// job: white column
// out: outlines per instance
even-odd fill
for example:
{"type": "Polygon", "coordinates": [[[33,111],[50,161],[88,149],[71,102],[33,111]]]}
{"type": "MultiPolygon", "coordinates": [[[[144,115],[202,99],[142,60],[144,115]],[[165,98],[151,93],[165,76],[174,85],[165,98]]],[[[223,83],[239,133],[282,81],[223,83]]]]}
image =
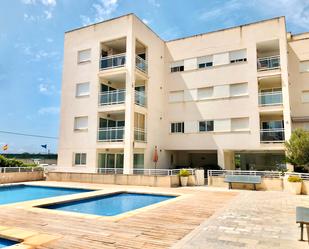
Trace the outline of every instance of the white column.
{"type": "Polygon", "coordinates": [[[125,90],[126,88],[125,111],[125,127],[124,150],[124,174],[129,174],[131,169],[133,169],[133,156],[134,144],[133,146],[134,140],[134,99],[135,77],[135,37],[133,34],[132,26],[128,32],[126,40],[126,70],[127,68],[126,77],[126,85],[125,90]]]}

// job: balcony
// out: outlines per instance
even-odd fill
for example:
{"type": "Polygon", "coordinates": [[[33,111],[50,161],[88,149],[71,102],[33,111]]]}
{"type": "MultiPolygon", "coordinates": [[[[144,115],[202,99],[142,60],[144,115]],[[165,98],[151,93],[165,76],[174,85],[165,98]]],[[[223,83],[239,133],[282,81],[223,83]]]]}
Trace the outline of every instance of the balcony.
{"type": "Polygon", "coordinates": [[[276,56],[272,56],[266,57],[258,58],[257,67],[258,71],[264,71],[268,70],[279,69],[280,67],[280,56],[278,55],[274,55],[276,56]]]}
{"type": "Polygon", "coordinates": [[[282,92],[280,91],[277,91],[273,92],[260,92],[259,95],[259,106],[268,106],[281,105],[283,103],[282,98],[282,92]]]}
{"type": "Polygon", "coordinates": [[[135,91],[135,104],[143,107],[146,107],[146,99],[145,92],[141,91],[135,91]]]}
{"type": "Polygon", "coordinates": [[[122,54],[117,54],[109,56],[101,57],[100,64],[100,70],[106,70],[115,68],[124,67],[126,62],[126,54],[124,53],[120,53],[122,54]]]}
{"type": "Polygon", "coordinates": [[[123,89],[117,89],[117,90],[101,92],[99,95],[99,104],[100,106],[109,105],[123,104],[125,101],[125,90],[123,89]]]}
{"type": "Polygon", "coordinates": [[[103,142],[122,142],[124,139],[124,127],[110,127],[106,128],[99,128],[98,133],[98,141],[103,142]]]}
{"type": "Polygon", "coordinates": [[[136,68],[140,70],[146,74],[148,73],[148,66],[147,61],[140,57],[141,56],[136,55],[136,68]]]}
{"type": "Polygon", "coordinates": [[[134,128],[134,140],[138,142],[146,142],[146,131],[144,129],[138,128],[134,128]]]}
{"type": "Polygon", "coordinates": [[[261,129],[260,132],[260,139],[261,143],[270,143],[268,142],[275,143],[279,143],[284,141],[285,139],[284,129],[282,128],[274,128],[272,129],[261,129]]]}

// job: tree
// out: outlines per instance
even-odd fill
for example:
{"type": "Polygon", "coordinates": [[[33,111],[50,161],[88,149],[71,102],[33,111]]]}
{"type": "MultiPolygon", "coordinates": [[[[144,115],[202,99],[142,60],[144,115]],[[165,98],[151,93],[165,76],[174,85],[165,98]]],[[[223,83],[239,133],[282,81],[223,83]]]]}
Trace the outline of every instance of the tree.
{"type": "Polygon", "coordinates": [[[285,142],[285,146],[287,151],[286,161],[294,166],[294,170],[297,171],[304,172],[308,172],[309,170],[309,132],[306,131],[302,129],[297,129],[293,131],[289,141],[285,142]]]}

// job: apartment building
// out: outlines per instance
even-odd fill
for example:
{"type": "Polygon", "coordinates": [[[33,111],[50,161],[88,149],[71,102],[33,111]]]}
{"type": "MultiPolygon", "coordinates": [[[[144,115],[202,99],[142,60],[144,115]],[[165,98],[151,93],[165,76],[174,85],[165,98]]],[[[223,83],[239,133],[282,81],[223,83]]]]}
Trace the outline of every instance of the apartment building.
{"type": "Polygon", "coordinates": [[[70,31],[65,33],[60,135],[58,165],[76,170],[92,171],[110,169],[126,174],[146,168],[161,168],[194,167],[214,168],[218,166],[228,169],[274,169],[282,164],[285,154],[284,141],[289,139],[292,130],[296,127],[309,128],[309,34],[293,35],[286,31],[285,18],[281,17],[217,31],[169,41],[164,41],[137,17],[133,13],[120,17],[70,31]],[[158,157],[158,163],[153,162],[153,156],[156,150],[158,157]]]}

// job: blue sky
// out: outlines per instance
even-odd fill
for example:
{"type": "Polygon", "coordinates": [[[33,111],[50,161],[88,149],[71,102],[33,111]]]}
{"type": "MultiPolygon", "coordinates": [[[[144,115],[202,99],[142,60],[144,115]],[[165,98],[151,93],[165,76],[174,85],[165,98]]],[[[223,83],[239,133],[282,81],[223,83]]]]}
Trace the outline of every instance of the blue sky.
{"type": "MultiPolygon", "coordinates": [[[[283,15],[287,17],[287,30],[296,33],[309,31],[309,0],[303,0],[211,0],[106,0],[2,0],[0,4],[0,106],[1,110],[0,121],[0,130],[34,134],[57,137],[59,129],[59,116],[64,32],[74,28],[132,12],[136,14],[158,34],[165,40],[211,31],[283,15]]],[[[0,145],[9,144],[9,152],[43,152],[40,144],[48,144],[52,153],[57,151],[57,140],[9,135],[0,133],[0,145]]]]}

